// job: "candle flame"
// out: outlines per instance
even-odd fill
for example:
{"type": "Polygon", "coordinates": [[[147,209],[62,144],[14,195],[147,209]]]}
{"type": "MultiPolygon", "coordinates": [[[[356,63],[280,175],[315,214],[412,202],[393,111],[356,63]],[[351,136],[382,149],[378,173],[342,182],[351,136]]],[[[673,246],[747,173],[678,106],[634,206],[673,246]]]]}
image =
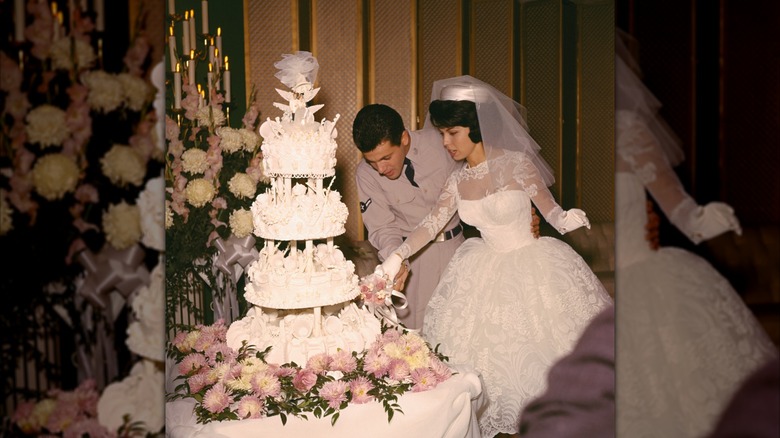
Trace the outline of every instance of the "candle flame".
{"type": "Polygon", "coordinates": [[[195,51],[196,50],[192,49],[190,51],[190,59],[194,60],[195,58],[195,51]]]}
{"type": "Polygon", "coordinates": [[[189,11],[185,11],[184,18],[185,22],[187,20],[189,20],[189,11]]]}
{"type": "Polygon", "coordinates": [[[221,36],[221,27],[218,27],[217,32],[217,36],[221,36]]]}
{"type": "Polygon", "coordinates": [[[226,55],[224,58],[224,63],[226,72],[228,70],[229,70],[228,56],[226,55]]]}
{"type": "Polygon", "coordinates": [[[170,26],[169,29],[169,35],[172,36],[174,35],[174,31],[173,26],[170,26]]]}
{"type": "Polygon", "coordinates": [[[208,64],[208,71],[211,72],[212,72],[213,66],[212,68],[212,64],[210,61],[208,64]]]}
{"type": "Polygon", "coordinates": [[[175,68],[175,72],[179,73],[180,71],[180,64],[181,63],[177,62],[175,68]]]}

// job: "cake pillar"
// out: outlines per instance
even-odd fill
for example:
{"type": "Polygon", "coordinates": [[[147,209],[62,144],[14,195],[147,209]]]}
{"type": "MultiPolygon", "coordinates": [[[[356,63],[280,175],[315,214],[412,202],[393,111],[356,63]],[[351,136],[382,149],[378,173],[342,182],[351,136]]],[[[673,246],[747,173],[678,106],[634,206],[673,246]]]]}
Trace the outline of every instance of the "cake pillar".
{"type": "Polygon", "coordinates": [[[321,307],[316,307],[312,310],[314,310],[314,319],[313,336],[318,337],[322,336],[322,324],[321,307]]]}

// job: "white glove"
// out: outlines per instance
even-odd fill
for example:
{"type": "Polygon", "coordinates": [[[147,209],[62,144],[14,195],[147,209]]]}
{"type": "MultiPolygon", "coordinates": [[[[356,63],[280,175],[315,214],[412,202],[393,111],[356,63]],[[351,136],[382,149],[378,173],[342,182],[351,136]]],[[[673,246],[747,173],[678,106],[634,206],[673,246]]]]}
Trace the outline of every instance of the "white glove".
{"type": "Polygon", "coordinates": [[[564,234],[584,226],[589,229],[591,228],[589,221],[584,211],[576,208],[565,211],[559,206],[556,206],[549,215],[548,221],[559,233],[564,234]]]}
{"type": "Polygon", "coordinates": [[[379,275],[386,274],[392,282],[400,270],[403,260],[400,255],[394,252],[380,265],[376,266],[375,272],[379,275]]]}
{"type": "Polygon", "coordinates": [[[697,244],[729,231],[734,231],[736,234],[741,236],[742,230],[738,219],[734,213],[733,208],[727,204],[720,202],[712,202],[704,206],[701,206],[694,210],[688,221],[684,230],[693,243],[697,244]]]}

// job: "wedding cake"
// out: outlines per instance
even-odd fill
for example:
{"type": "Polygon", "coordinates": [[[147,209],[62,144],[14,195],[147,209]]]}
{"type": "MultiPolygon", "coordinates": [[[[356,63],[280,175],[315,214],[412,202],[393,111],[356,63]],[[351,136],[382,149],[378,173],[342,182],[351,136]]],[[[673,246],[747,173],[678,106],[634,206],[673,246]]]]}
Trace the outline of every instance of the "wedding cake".
{"type": "Polygon", "coordinates": [[[335,175],[338,114],[331,120],[315,121],[315,114],[323,105],[306,106],[320,91],[312,85],[317,72],[316,61],[313,57],[297,57],[290,55],[277,76],[291,91],[276,89],[287,102],[273,104],[282,111],[281,117],[269,118],[260,125],[264,172],[271,180],[271,188],[257,197],[251,207],[255,236],[265,240],[259,257],[247,267],[245,298],[253,306],[244,318],[231,323],[227,335],[228,345],[236,350],[245,342],[263,350],[270,346],[267,361],[275,363],[305,363],[308,358],[320,353],[334,354],[339,350],[361,351],[381,333],[380,322],[373,314],[352,302],[360,293],[354,265],[334,243],[334,237],[344,234],[348,211],[339,193],[331,188],[335,175]]]}

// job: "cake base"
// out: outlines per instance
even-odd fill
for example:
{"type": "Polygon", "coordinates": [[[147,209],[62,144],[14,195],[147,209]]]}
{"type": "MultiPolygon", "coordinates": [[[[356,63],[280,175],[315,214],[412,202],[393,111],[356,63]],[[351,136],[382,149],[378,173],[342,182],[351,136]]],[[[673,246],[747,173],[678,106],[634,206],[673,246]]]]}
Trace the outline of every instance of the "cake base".
{"type": "Polygon", "coordinates": [[[475,413],[485,404],[480,377],[471,366],[449,364],[457,373],[431,390],[417,393],[409,392],[399,396],[398,403],[404,413],[396,413],[389,423],[382,403],[352,404],[342,410],[336,424],[331,426],[331,417],[317,418],[308,413],[308,420],[290,416],[284,426],[279,416],[260,419],[214,422],[206,424],[198,424],[194,413],[195,401],[189,398],[166,403],[166,436],[173,438],[245,438],[263,436],[283,436],[287,438],[329,438],[339,438],[351,436],[370,436],[374,438],[397,438],[407,436],[423,436],[433,438],[480,438],[480,432],[475,413]]]}

